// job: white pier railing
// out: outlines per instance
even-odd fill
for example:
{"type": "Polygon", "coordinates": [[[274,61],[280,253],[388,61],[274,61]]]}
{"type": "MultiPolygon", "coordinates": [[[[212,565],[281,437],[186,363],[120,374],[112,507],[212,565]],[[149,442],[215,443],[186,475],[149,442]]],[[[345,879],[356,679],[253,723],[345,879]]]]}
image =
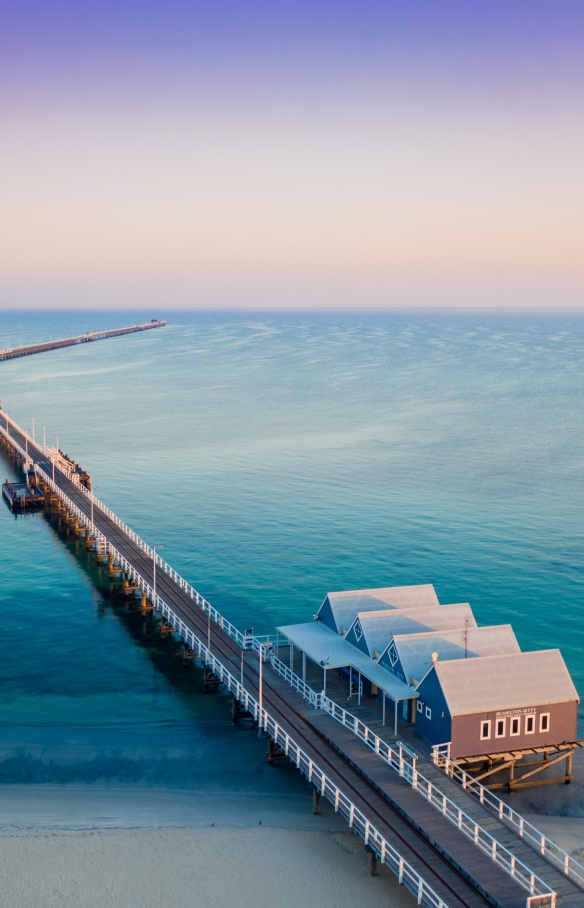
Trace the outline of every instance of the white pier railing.
{"type": "MultiPolygon", "coordinates": [[[[400,882],[414,894],[419,904],[434,908],[448,908],[447,903],[443,901],[420,875],[401,855],[345,794],[295,742],[245,688],[212,652],[176,614],[127,559],[107,540],[107,551],[136,584],[151,600],[153,605],[172,625],[181,637],[204,662],[258,723],[283,750],[313,785],[334,805],[335,811],[340,813],[348,820],[350,827],[363,837],[365,844],[374,849],[380,860],[393,870],[400,882]]],[[[90,517],[71,500],[42,468],[37,467],[42,478],[81,522],[94,531],[90,517]]],[[[21,450],[13,438],[0,425],[0,430],[21,450]]],[[[200,597],[199,605],[203,608],[203,603],[210,609],[209,604],[200,597]]],[[[245,637],[238,631],[242,644],[245,637]]],[[[212,618],[216,610],[210,612],[212,618]]]]}
{"type": "MultiPolygon", "coordinates": [[[[264,708],[260,711],[259,705],[154,590],[136,569],[95,526],[88,515],[63,492],[49,474],[37,464],[37,471],[77,518],[93,533],[99,535],[99,542],[150,599],[154,607],[166,617],[184,640],[199,654],[232,693],[234,683],[242,696],[237,696],[258,722],[290,756],[290,747],[297,753],[296,764],[314,784],[319,779],[322,792],[349,821],[384,862],[391,865],[399,877],[418,898],[418,903],[447,908],[445,904],[424,881],[374,828],[349,800],[298,747],[287,735],[282,740],[282,732],[264,708]],[[414,880],[417,886],[409,885],[414,880]]],[[[557,894],[437,789],[416,769],[416,756],[403,745],[397,749],[392,749],[360,721],[322,694],[317,694],[276,657],[272,649],[269,659],[276,671],[288,680],[314,707],[324,709],[359,737],[426,798],[529,892],[526,905],[541,908],[554,908],[557,894]]],[[[249,646],[249,639],[229,622],[149,547],[106,506],[82,487],[77,487],[106,515],[150,558],[156,558],[157,567],[162,570],[241,647],[249,646]]],[[[0,424],[0,430],[21,453],[25,454],[13,437],[0,424]]],[[[252,648],[260,653],[264,640],[255,636],[252,641],[252,648]]],[[[2,412],[2,416],[21,433],[21,428],[2,412]]]]}
{"type": "Polygon", "coordinates": [[[501,820],[507,823],[537,851],[559,869],[578,886],[584,890],[584,866],[542,833],[532,824],[491,791],[478,782],[450,759],[450,750],[448,744],[433,746],[432,757],[434,764],[443,769],[445,773],[459,783],[463,789],[477,798],[481,804],[490,809],[501,820]]]}
{"type": "Polygon", "coordinates": [[[270,660],[275,671],[283,677],[316,708],[324,710],[352,732],[428,801],[448,820],[507,873],[530,893],[529,904],[556,906],[556,893],[503,845],[470,817],[417,769],[417,756],[400,741],[394,748],[388,744],[357,718],[325,696],[314,691],[282,661],[272,654],[270,660]]]}

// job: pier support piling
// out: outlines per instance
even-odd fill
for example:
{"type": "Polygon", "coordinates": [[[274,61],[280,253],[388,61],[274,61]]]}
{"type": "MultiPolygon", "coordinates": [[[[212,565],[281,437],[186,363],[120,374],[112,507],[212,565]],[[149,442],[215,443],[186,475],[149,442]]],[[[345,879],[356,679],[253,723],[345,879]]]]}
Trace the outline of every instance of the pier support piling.
{"type": "Polygon", "coordinates": [[[374,877],[378,876],[378,860],[377,855],[374,849],[370,846],[366,845],[364,850],[370,854],[370,876],[374,877]]]}
{"type": "Polygon", "coordinates": [[[268,750],[266,753],[266,757],[268,764],[273,765],[277,761],[289,759],[289,756],[282,750],[283,749],[270,738],[268,741],[268,750]]]}
{"type": "Polygon", "coordinates": [[[221,680],[209,669],[205,666],[203,685],[203,692],[206,694],[213,690],[217,690],[218,686],[221,684],[221,680]]]}
{"type": "Polygon", "coordinates": [[[320,815],[321,811],[321,793],[317,788],[313,788],[313,814],[320,815]]]}

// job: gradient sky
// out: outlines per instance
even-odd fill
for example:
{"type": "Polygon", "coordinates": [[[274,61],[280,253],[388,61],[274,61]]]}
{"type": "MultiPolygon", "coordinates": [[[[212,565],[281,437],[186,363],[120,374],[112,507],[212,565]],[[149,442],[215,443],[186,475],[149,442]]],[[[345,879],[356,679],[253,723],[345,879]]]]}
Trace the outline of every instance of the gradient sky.
{"type": "Polygon", "coordinates": [[[0,306],[157,306],[308,306],[583,305],[584,299],[584,2],[551,2],[325,2],[210,2],[79,0],[0,1],[0,306]]]}

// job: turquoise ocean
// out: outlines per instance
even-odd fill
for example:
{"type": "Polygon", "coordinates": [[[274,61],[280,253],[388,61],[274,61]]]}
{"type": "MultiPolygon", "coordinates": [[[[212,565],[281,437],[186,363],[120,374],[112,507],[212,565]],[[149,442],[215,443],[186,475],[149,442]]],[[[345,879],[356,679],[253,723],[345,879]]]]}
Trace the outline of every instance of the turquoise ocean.
{"type": "MultiPolygon", "coordinates": [[[[584,419],[584,314],[563,312],[419,312],[377,313],[170,312],[166,328],[0,363],[0,400],[12,417],[37,436],[61,447],[91,474],[97,495],[149,543],[165,546],[160,554],[234,623],[266,633],[279,623],[311,620],[328,590],[433,582],[442,603],[470,601],[479,624],[511,622],[523,649],[560,647],[580,693],[584,694],[584,419]]],[[[14,517],[2,501],[0,513],[0,783],[106,782],[212,789],[288,791],[304,784],[294,773],[265,770],[264,745],[253,732],[231,726],[228,698],[203,694],[199,670],[183,667],[178,648],[126,607],[92,559],[62,539],[44,514],[14,517]]],[[[162,314],[149,312],[1,312],[0,347],[130,323],[162,314]]],[[[1,453],[2,480],[16,474],[1,453]]]]}

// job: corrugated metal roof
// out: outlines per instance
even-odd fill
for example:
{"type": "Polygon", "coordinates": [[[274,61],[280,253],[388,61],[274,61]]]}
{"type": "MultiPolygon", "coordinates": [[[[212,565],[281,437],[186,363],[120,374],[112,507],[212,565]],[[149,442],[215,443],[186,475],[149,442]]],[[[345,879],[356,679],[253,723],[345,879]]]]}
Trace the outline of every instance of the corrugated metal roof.
{"type": "Polygon", "coordinates": [[[521,652],[511,625],[475,627],[394,636],[393,642],[408,683],[415,679],[417,683],[422,679],[432,665],[432,655],[437,652],[439,661],[444,661],[521,652]]]}
{"type": "Polygon", "coordinates": [[[486,656],[472,659],[443,662],[438,661],[434,667],[452,715],[465,715],[575,701],[579,702],[579,698],[560,651],[555,649],[551,650],[504,655],[486,656]]]}
{"type": "Polygon", "coordinates": [[[402,682],[389,672],[374,662],[320,622],[315,621],[302,624],[278,627],[277,630],[315,662],[329,669],[354,667],[353,669],[375,684],[390,697],[395,700],[415,699],[418,695],[412,688],[402,682]]]}
{"type": "Polygon", "coordinates": [[[426,607],[437,607],[439,603],[433,585],[429,584],[411,586],[332,592],[328,593],[325,602],[328,598],[338,628],[348,630],[359,611],[369,611],[426,607]]]}
{"type": "Polygon", "coordinates": [[[391,610],[380,612],[359,612],[355,620],[359,620],[368,647],[372,656],[376,651],[381,655],[395,634],[412,634],[440,630],[476,627],[476,622],[469,604],[463,603],[428,608],[391,610]]]}

